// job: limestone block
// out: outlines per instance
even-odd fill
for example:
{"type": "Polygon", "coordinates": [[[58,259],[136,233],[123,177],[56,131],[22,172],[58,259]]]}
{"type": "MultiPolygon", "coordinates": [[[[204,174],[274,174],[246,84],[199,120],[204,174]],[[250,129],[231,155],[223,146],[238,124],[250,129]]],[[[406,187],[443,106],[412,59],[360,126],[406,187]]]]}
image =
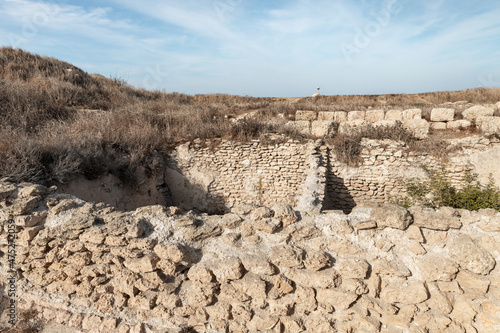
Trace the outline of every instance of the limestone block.
{"type": "Polygon", "coordinates": [[[450,229],[450,228],[457,229],[461,228],[462,224],[459,217],[447,215],[436,211],[430,208],[414,207],[410,207],[409,211],[413,217],[413,224],[418,227],[436,230],[446,231],[450,229]]]}
{"type": "Polygon", "coordinates": [[[481,117],[476,119],[477,124],[479,125],[480,129],[483,134],[488,135],[500,133],[500,117],[496,117],[490,116],[492,117],[481,117]]]}
{"type": "Polygon", "coordinates": [[[300,134],[305,135],[309,135],[311,131],[311,126],[310,121],[304,120],[300,120],[298,121],[290,121],[285,124],[285,127],[290,130],[298,132],[300,134]]]}
{"type": "Polygon", "coordinates": [[[402,261],[398,260],[394,260],[388,261],[381,259],[377,259],[371,263],[372,267],[372,272],[377,273],[382,275],[386,275],[400,277],[409,277],[411,274],[410,270],[408,269],[402,261]]]}
{"type": "Polygon", "coordinates": [[[431,121],[434,122],[442,122],[453,121],[454,117],[455,109],[447,108],[433,108],[431,112],[431,121]]]}
{"type": "Polygon", "coordinates": [[[214,276],[213,276],[212,272],[206,265],[198,263],[198,264],[193,265],[189,270],[187,274],[188,278],[193,281],[197,281],[203,283],[208,283],[212,282],[214,276]]]}
{"type": "Polygon", "coordinates": [[[497,102],[495,105],[497,109],[497,111],[500,111],[500,102],[497,102]]]}
{"type": "Polygon", "coordinates": [[[318,121],[313,121],[311,124],[311,135],[312,135],[319,138],[326,137],[330,137],[336,134],[337,124],[336,122],[332,121],[316,120],[318,121]]]}
{"type": "Polygon", "coordinates": [[[260,220],[260,219],[269,218],[273,217],[274,213],[270,208],[266,207],[259,207],[253,211],[250,215],[254,222],[255,221],[260,220]]]}
{"type": "Polygon", "coordinates": [[[462,270],[457,275],[456,279],[460,286],[464,291],[468,291],[472,290],[477,291],[481,293],[486,293],[488,290],[491,283],[488,279],[483,276],[475,274],[462,270]]]}
{"type": "Polygon", "coordinates": [[[422,113],[421,109],[406,109],[408,110],[404,110],[402,116],[403,114],[403,120],[420,119],[422,119],[422,113]]]}
{"type": "Polygon", "coordinates": [[[397,120],[402,121],[403,119],[403,112],[400,110],[388,110],[385,115],[385,120],[397,120]]]}
{"type": "Polygon", "coordinates": [[[421,243],[425,241],[424,240],[421,230],[418,226],[414,225],[410,225],[407,230],[406,235],[407,235],[409,239],[414,240],[421,243]]]}
{"type": "Polygon", "coordinates": [[[215,267],[213,268],[213,272],[219,282],[224,283],[228,281],[240,279],[244,273],[244,268],[242,264],[240,259],[236,257],[226,258],[223,260],[219,260],[215,263],[215,267]]]}
{"type": "Polygon", "coordinates": [[[347,293],[340,291],[332,289],[316,289],[316,297],[318,304],[323,306],[332,307],[337,311],[346,310],[357,300],[359,296],[355,294],[351,293],[347,293]]]}
{"type": "Polygon", "coordinates": [[[335,119],[335,112],[329,111],[320,111],[318,114],[318,120],[321,121],[334,121],[335,119]]]}
{"type": "Polygon", "coordinates": [[[142,273],[151,272],[155,270],[156,269],[156,265],[160,259],[158,256],[153,253],[137,259],[130,259],[126,260],[123,264],[130,270],[136,273],[142,273]]]}
{"type": "Polygon", "coordinates": [[[334,118],[333,120],[338,123],[344,122],[348,120],[347,112],[343,111],[335,111],[334,114],[334,118]]]}
{"type": "Polygon", "coordinates": [[[428,281],[450,281],[454,279],[460,267],[453,261],[443,256],[439,255],[426,255],[419,260],[417,265],[423,277],[428,281]]]}
{"type": "Polygon", "coordinates": [[[385,228],[394,228],[402,230],[406,230],[412,222],[412,217],[408,211],[404,208],[393,204],[385,204],[381,206],[374,208],[371,213],[371,219],[377,223],[377,227],[382,229],[385,228]]]}
{"type": "Polygon", "coordinates": [[[340,284],[340,277],[337,271],[333,269],[329,268],[318,271],[314,271],[299,269],[293,269],[287,270],[284,274],[298,285],[307,288],[326,288],[324,289],[336,287],[340,284]]]}
{"type": "Polygon", "coordinates": [[[295,223],[299,220],[295,212],[292,207],[288,204],[282,203],[278,203],[274,205],[270,208],[274,211],[274,217],[281,221],[283,225],[283,229],[290,225],[295,223]]]}
{"type": "Polygon", "coordinates": [[[463,324],[472,323],[477,312],[473,306],[469,302],[464,299],[457,297],[454,303],[454,308],[449,317],[458,322],[463,324]]]}
{"type": "Polygon", "coordinates": [[[255,221],[254,220],[253,226],[254,230],[259,231],[260,231],[271,234],[273,233],[281,227],[281,221],[275,218],[262,218],[255,221]]]}
{"type": "Polygon", "coordinates": [[[304,262],[307,269],[315,271],[318,271],[322,269],[331,265],[331,260],[330,258],[325,252],[321,251],[308,251],[307,254],[305,262],[304,262]]]}
{"type": "Polygon", "coordinates": [[[429,130],[430,126],[428,122],[424,119],[411,119],[407,120],[403,120],[403,126],[413,133],[414,136],[419,139],[424,139],[427,137],[429,130]]]}
{"type": "Polygon", "coordinates": [[[397,282],[393,281],[383,288],[379,297],[384,301],[391,303],[414,304],[421,303],[429,298],[428,291],[426,286],[423,282],[419,281],[410,281],[400,279],[399,278],[397,282]]]}
{"type": "Polygon", "coordinates": [[[365,119],[370,122],[373,123],[377,122],[385,119],[385,114],[384,110],[368,110],[365,115],[365,119]]]}
{"type": "Polygon", "coordinates": [[[335,266],[336,269],[343,278],[358,279],[363,279],[367,278],[368,273],[370,269],[370,264],[366,260],[362,259],[339,259],[335,266]]]}
{"type": "Polygon", "coordinates": [[[295,120],[298,121],[312,121],[316,120],[317,116],[317,112],[315,111],[298,110],[297,112],[296,110],[295,120]]]}
{"type": "Polygon", "coordinates": [[[255,274],[260,275],[273,275],[276,273],[276,269],[268,260],[266,255],[262,254],[252,253],[248,253],[241,256],[241,260],[245,269],[255,274]]]}
{"type": "Polygon", "coordinates": [[[448,122],[447,125],[447,129],[456,130],[466,129],[470,127],[471,126],[471,122],[469,120],[465,120],[464,119],[460,120],[457,120],[448,122]]]}
{"type": "Polygon", "coordinates": [[[381,120],[377,121],[374,123],[373,124],[374,127],[396,127],[401,125],[403,123],[399,120],[389,120],[385,119],[387,120],[381,120]]]}
{"type": "Polygon", "coordinates": [[[365,111],[351,111],[347,113],[348,119],[346,120],[350,121],[365,120],[365,111]]]}
{"type": "Polygon", "coordinates": [[[355,120],[353,121],[347,121],[340,123],[338,132],[342,134],[349,134],[361,129],[366,128],[369,124],[367,121],[363,120],[355,120]]]}
{"type": "Polygon", "coordinates": [[[445,122],[431,122],[430,125],[430,129],[435,130],[446,130],[447,128],[447,123],[445,122]]]}
{"type": "Polygon", "coordinates": [[[278,245],[271,248],[270,261],[277,266],[281,267],[294,268],[301,268],[305,265],[303,263],[304,255],[304,251],[297,247],[289,245],[278,245]]]}
{"type": "Polygon", "coordinates": [[[461,267],[466,269],[473,273],[484,275],[488,274],[495,266],[495,259],[485,250],[475,243],[469,235],[458,233],[451,236],[448,243],[450,255],[461,267]]]}
{"type": "Polygon", "coordinates": [[[465,119],[469,120],[473,120],[482,117],[486,117],[493,116],[495,111],[492,107],[483,106],[479,105],[476,105],[465,110],[462,114],[465,119]]]}
{"type": "Polygon", "coordinates": [[[232,280],[231,284],[236,290],[244,293],[250,297],[255,301],[261,302],[266,299],[266,282],[262,280],[259,276],[252,273],[247,273],[242,279],[233,281],[232,280]]]}
{"type": "MultiPolygon", "coordinates": [[[[274,299],[279,298],[287,294],[291,293],[294,289],[294,285],[293,281],[289,279],[285,276],[281,274],[277,275],[275,275],[272,280],[273,286],[270,292],[269,296],[274,299]]],[[[264,287],[265,289],[265,284],[264,287]]]]}

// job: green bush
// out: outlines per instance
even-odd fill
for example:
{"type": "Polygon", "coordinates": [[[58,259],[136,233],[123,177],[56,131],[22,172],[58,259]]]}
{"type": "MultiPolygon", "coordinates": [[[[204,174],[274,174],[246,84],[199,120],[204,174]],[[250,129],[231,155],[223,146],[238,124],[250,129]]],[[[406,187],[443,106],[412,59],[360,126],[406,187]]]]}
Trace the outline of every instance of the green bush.
{"type": "Polygon", "coordinates": [[[407,196],[397,203],[407,208],[413,205],[419,205],[434,208],[446,206],[460,209],[475,210],[490,208],[500,211],[500,190],[495,184],[491,174],[487,185],[481,184],[478,180],[478,175],[468,171],[461,180],[459,186],[455,186],[451,183],[448,172],[443,165],[438,169],[432,169],[424,165],[422,167],[428,177],[424,180],[413,178],[404,183],[407,191],[407,196]]]}

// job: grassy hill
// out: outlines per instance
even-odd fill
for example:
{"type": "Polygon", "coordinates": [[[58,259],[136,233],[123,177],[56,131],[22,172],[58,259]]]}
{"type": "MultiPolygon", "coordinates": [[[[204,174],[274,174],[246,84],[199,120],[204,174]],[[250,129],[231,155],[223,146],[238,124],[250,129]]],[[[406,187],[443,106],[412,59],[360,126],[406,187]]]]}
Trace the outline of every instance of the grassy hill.
{"type": "Polygon", "coordinates": [[[429,93],[409,95],[400,94],[386,95],[329,96],[294,98],[259,98],[219,94],[207,95],[190,95],[138,89],[117,78],[106,78],[97,74],[89,74],[70,64],[56,59],[32,54],[18,49],[3,47],[0,52],[0,178],[6,177],[14,181],[30,181],[48,183],[66,182],[78,174],[92,179],[109,172],[125,179],[132,177],[138,166],[145,163],[154,151],[167,151],[179,143],[198,138],[204,139],[229,138],[236,140],[246,140],[258,137],[267,132],[279,133],[299,138],[298,134],[287,131],[283,125],[299,109],[331,111],[365,110],[369,108],[422,108],[425,114],[434,106],[444,102],[467,101],[473,103],[495,103],[500,101],[500,89],[473,89],[464,91],[429,93]],[[255,117],[234,123],[231,118],[254,111],[255,117]]]}

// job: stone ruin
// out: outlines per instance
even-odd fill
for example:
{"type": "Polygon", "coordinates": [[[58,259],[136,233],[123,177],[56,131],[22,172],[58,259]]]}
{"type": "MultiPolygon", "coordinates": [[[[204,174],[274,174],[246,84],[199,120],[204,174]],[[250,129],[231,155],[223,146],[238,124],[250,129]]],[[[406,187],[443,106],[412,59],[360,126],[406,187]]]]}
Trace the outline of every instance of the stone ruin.
{"type": "Polygon", "coordinates": [[[32,313],[29,320],[41,322],[54,332],[340,332],[428,333],[435,332],[492,333],[500,330],[500,212],[488,209],[475,212],[444,207],[436,210],[417,207],[407,209],[391,204],[358,205],[348,214],[335,210],[314,211],[296,210],[286,203],[276,203],[270,207],[244,204],[235,205],[226,215],[207,215],[192,211],[184,212],[173,206],[145,206],[129,212],[121,212],[106,204],[88,202],[40,185],[0,182],[0,220],[2,228],[2,259],[0,263],[2,298],[1,327],[8,329],[8,267],[6,254],[9,226],[15,224],[16,244],[16,306],[19,319],[24,312],[32,313]]]}

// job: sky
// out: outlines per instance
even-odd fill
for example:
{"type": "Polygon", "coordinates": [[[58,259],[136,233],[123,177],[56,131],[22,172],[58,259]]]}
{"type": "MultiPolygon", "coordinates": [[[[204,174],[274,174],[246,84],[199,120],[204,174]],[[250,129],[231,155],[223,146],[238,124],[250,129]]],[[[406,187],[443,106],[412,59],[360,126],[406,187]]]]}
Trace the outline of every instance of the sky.
{"type": "Polygon", "coordinates": [[[133,86],[153,90],[191,94],[220,93],[261,97],[294,97],[309,96],[319,91],[322,95],[413,93],[458,90],[480,87],[500,87],[500,2],[493,0],[466,1],[446,0],[155,0],[89,0],[83,1],[61,0],[0,0],[0,45],[18,48],[34,53],[57,58],[73,64],[87,72],[124,80],[133,86]]]}

